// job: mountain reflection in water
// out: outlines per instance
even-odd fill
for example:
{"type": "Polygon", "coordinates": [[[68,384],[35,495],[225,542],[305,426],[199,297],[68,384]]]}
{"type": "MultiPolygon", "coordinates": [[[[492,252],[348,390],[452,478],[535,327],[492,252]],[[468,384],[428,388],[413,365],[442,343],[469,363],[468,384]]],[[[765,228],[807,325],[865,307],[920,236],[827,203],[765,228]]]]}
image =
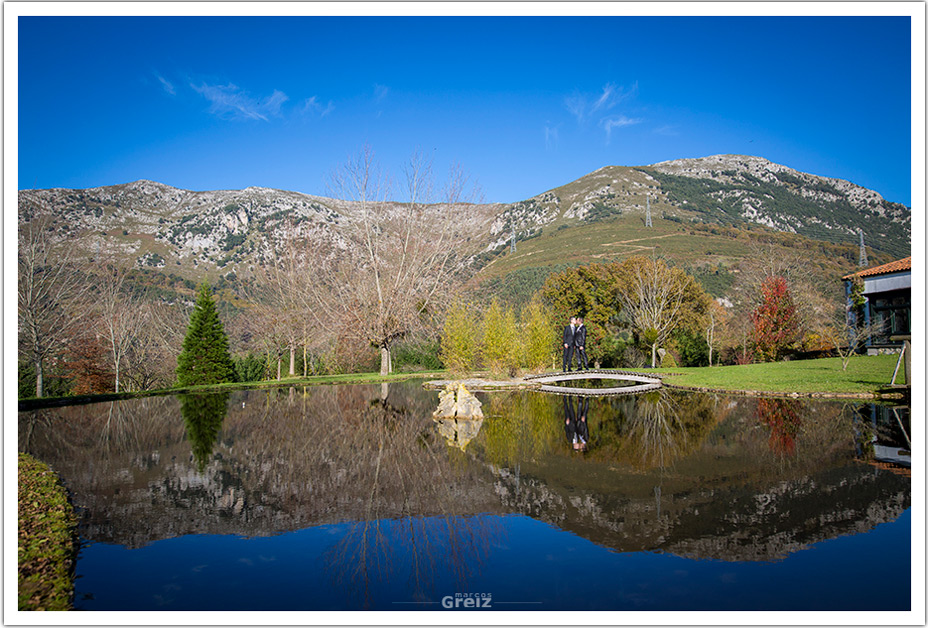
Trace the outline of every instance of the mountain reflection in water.
{"type": "Polygon", "coordinates": [[[261,537],[320,526],[339,526],[320,562],[333,587],[350,591],[358,599],[373,599],[402,563],[413,594],[428,600],[436,581],[451,578],[458,588],[472,584],[496,549],[510,542],[501,515],[523,515],[620,552],[654,552],[721,561],[776,561],[820,541],[862,532],[898,518],[910,505],[909,479],[864,463],[873,434],[862,429],[860,405],[792,400],[761,400],[660,390],[635,396],[575,399],[522,391],[480,394],[485,420],[460,429],[431,419],[438,397],[415,382],[382,386],[335,386],[241,391],[215,396],[160,397],[20,413],[19,448],[44,460],[60,473],[81,512],[80,535],[86,540],[139,549],[160,540],[200,533],[261,537]],[[572,447],[570,421],[575,435],[582,415],[583,452],[572,447]]]}

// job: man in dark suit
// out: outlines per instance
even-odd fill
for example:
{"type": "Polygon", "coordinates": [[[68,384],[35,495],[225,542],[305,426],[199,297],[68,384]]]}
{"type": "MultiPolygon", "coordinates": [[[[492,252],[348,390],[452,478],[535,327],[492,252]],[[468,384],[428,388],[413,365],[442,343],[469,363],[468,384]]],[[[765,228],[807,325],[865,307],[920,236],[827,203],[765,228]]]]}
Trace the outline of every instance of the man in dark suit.
{"type": "Polygon", "coordinates": [[[574,346],[576,347],[578,367],[578,369],[588,370],[588,363],[585,348],[586,344],[587,330],[583,322],[583,317],[581,316],[576,318],[577,325],[574,337],[574,346]]]}
{"type": "Polygon", "coordinates": [[[576,321],[575,317],[571,317],[569,325],[564,328],[563,335],[563,342],[564,348],[562,364],[562,370],[569,373],[575,345],[576,321]]]}

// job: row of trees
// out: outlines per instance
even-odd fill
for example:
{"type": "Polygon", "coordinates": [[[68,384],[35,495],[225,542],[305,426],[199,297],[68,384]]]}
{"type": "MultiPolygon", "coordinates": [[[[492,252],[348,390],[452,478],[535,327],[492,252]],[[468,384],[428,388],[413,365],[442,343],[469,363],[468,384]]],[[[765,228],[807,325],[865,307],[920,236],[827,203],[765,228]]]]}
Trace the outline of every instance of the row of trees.
{"type": "Polygon", "coordinates": [[[142,298],[129,288],[129,271],[110,257],[98,253],[88,256],[81,237],[60,238],[58,226],[51,213],[40,207],[30,207],[31,220],[21,226],[19,233],[18,278],[18,314],[20,367],[37,397],[45,396],[48,384],[56,394],[145,389],[168,384],[172,379],[176,350],[183,336],[186,313],[168,304],[142,298]],[[65,389],[56,381],[63,378],[70,383],[65,389]],[[49,374],[56,376],[49,382],[49,374]]]}
{"type": "Polygon", "coordinates": [[[565,322],[574,314],[584,314],[587,328],[588,354],[594,363],[615,366],[641,366],[632,354],[645,346],[650,354],[648,364],[653,367],[658,365],[658,349],[665,346],[672,336],[681,334],[699,338],[708,330],[711,338],[712,321],[720,320],[719,308],[693,277],[659,259],[636,256],[624,261],[571,268],[548,277],[540,292],[541,297],[549,304],[556,319],[565,322]]]}
{"type": "MultiPolygon", "coordinates": [[[[756,246],[749,261],[741,266],[733,291],[734,302],[712,299],[692,276],[660,259],[636,256],[623,261],[569,268],[549,275],[532,302],[547,313],[549,329],[559,330],[573,314],[584,314],[587,327],[587,352],[596,366],[632,367],[672,365],[679,361],[688,366],[780,360],[793,353],[838,352],[845,364],[872,330],[862,325],[847,328],[845,311],[836,286],[832,286],[835,297],[828,299],[825,287],[815,284],[799,256],[791,256],[779,248],[756,246]]],[[[468,324],[460,306],[450,312],[444,329],[443,346],[465,346],[466,330],[476,337],[473,314],[468,324]]],[[[459,371],[481,363],[476,358],[456,360],[456,352],[444,349],[445,364],[460,364],[459,371]]],[[[485,330],[482,347],[484,355],[491,356],[493,350],[485,330]]],[[[522,321],[518,335],[528,343],[528,326],[522,321]]],[[[548,354],[559,351],[557,337],[549,341],[548,354]]],[[[491,360],[486,358],[482,365],[490,369],[491,360]]],[[[527,360],[509,362],[528,366],[527,360]]]]}
{"type": "Polygon", "coordinates": [[[455,303],[448,309],[441,335],[441,360],[448,369],[455,373],[466,373],[483,367],[494,373],[514,375],[518,370],[540,371],[552,366],[556,350],[557,332],[549,310],[538,298],[534,299],[518,313],[510,306],[502,305],[495,297],[481,314],[474,304],[461,301],[455,303]]]}

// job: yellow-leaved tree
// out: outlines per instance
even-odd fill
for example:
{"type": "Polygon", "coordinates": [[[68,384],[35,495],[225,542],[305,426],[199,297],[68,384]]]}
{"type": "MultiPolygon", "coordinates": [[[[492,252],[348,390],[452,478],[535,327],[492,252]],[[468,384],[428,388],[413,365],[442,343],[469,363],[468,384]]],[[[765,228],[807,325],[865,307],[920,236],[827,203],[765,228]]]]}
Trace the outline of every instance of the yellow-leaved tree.
{"type": "Polygon", "coordinates": [[[521,351],[521,340],[519,334],[515,315],[511,307],[503,307],[495,297],[483,315],[483,354],[486,368],[495,374],[507,373],[512,377],[518,371],[521,351]]]}
{"type": "Polygon", "coordinates": [[[536,295],[522,311],[521,316],[521,335],[524,340],[523,349],[522,364],[530,371],[543,371],[552,361],[552,357],[558,345],[556,329],[553,323],[553,316],[542,302],[540,296],[536,295]]]}
{"type": "Polygon", "coordinates": [[[440,342],[442,363],[453,373],[466,373],[476,368],[480,357],[480,325],[474,309],[470,304],[460,301],[455,301],[447,311],[440,342]]]}

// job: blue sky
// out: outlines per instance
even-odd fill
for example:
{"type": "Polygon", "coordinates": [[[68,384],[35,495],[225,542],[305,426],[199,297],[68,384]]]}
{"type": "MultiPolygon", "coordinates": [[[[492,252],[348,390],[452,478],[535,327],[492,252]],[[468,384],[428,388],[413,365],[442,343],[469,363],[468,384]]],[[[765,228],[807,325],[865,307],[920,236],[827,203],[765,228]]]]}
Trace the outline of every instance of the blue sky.
{"type": "Polygon", "coordinates": [[[877,191],[889,200],[911,205],[911,46],[909,17],[478,18],[21,17],[19,24],[19,188],[86,187],[149,179],[188,189],[237,189],[253,185],[328,195],[329,174],[365,144],[370,144],[387,171],[397,172],[416,148],[432,157],[438,174],[456,162],[481,185],[485,201],[513,202],[533,196],[607,165],[643,165],[665,160],[728,153],[757,155],[806,172],[846,179],[877,191]]]}

